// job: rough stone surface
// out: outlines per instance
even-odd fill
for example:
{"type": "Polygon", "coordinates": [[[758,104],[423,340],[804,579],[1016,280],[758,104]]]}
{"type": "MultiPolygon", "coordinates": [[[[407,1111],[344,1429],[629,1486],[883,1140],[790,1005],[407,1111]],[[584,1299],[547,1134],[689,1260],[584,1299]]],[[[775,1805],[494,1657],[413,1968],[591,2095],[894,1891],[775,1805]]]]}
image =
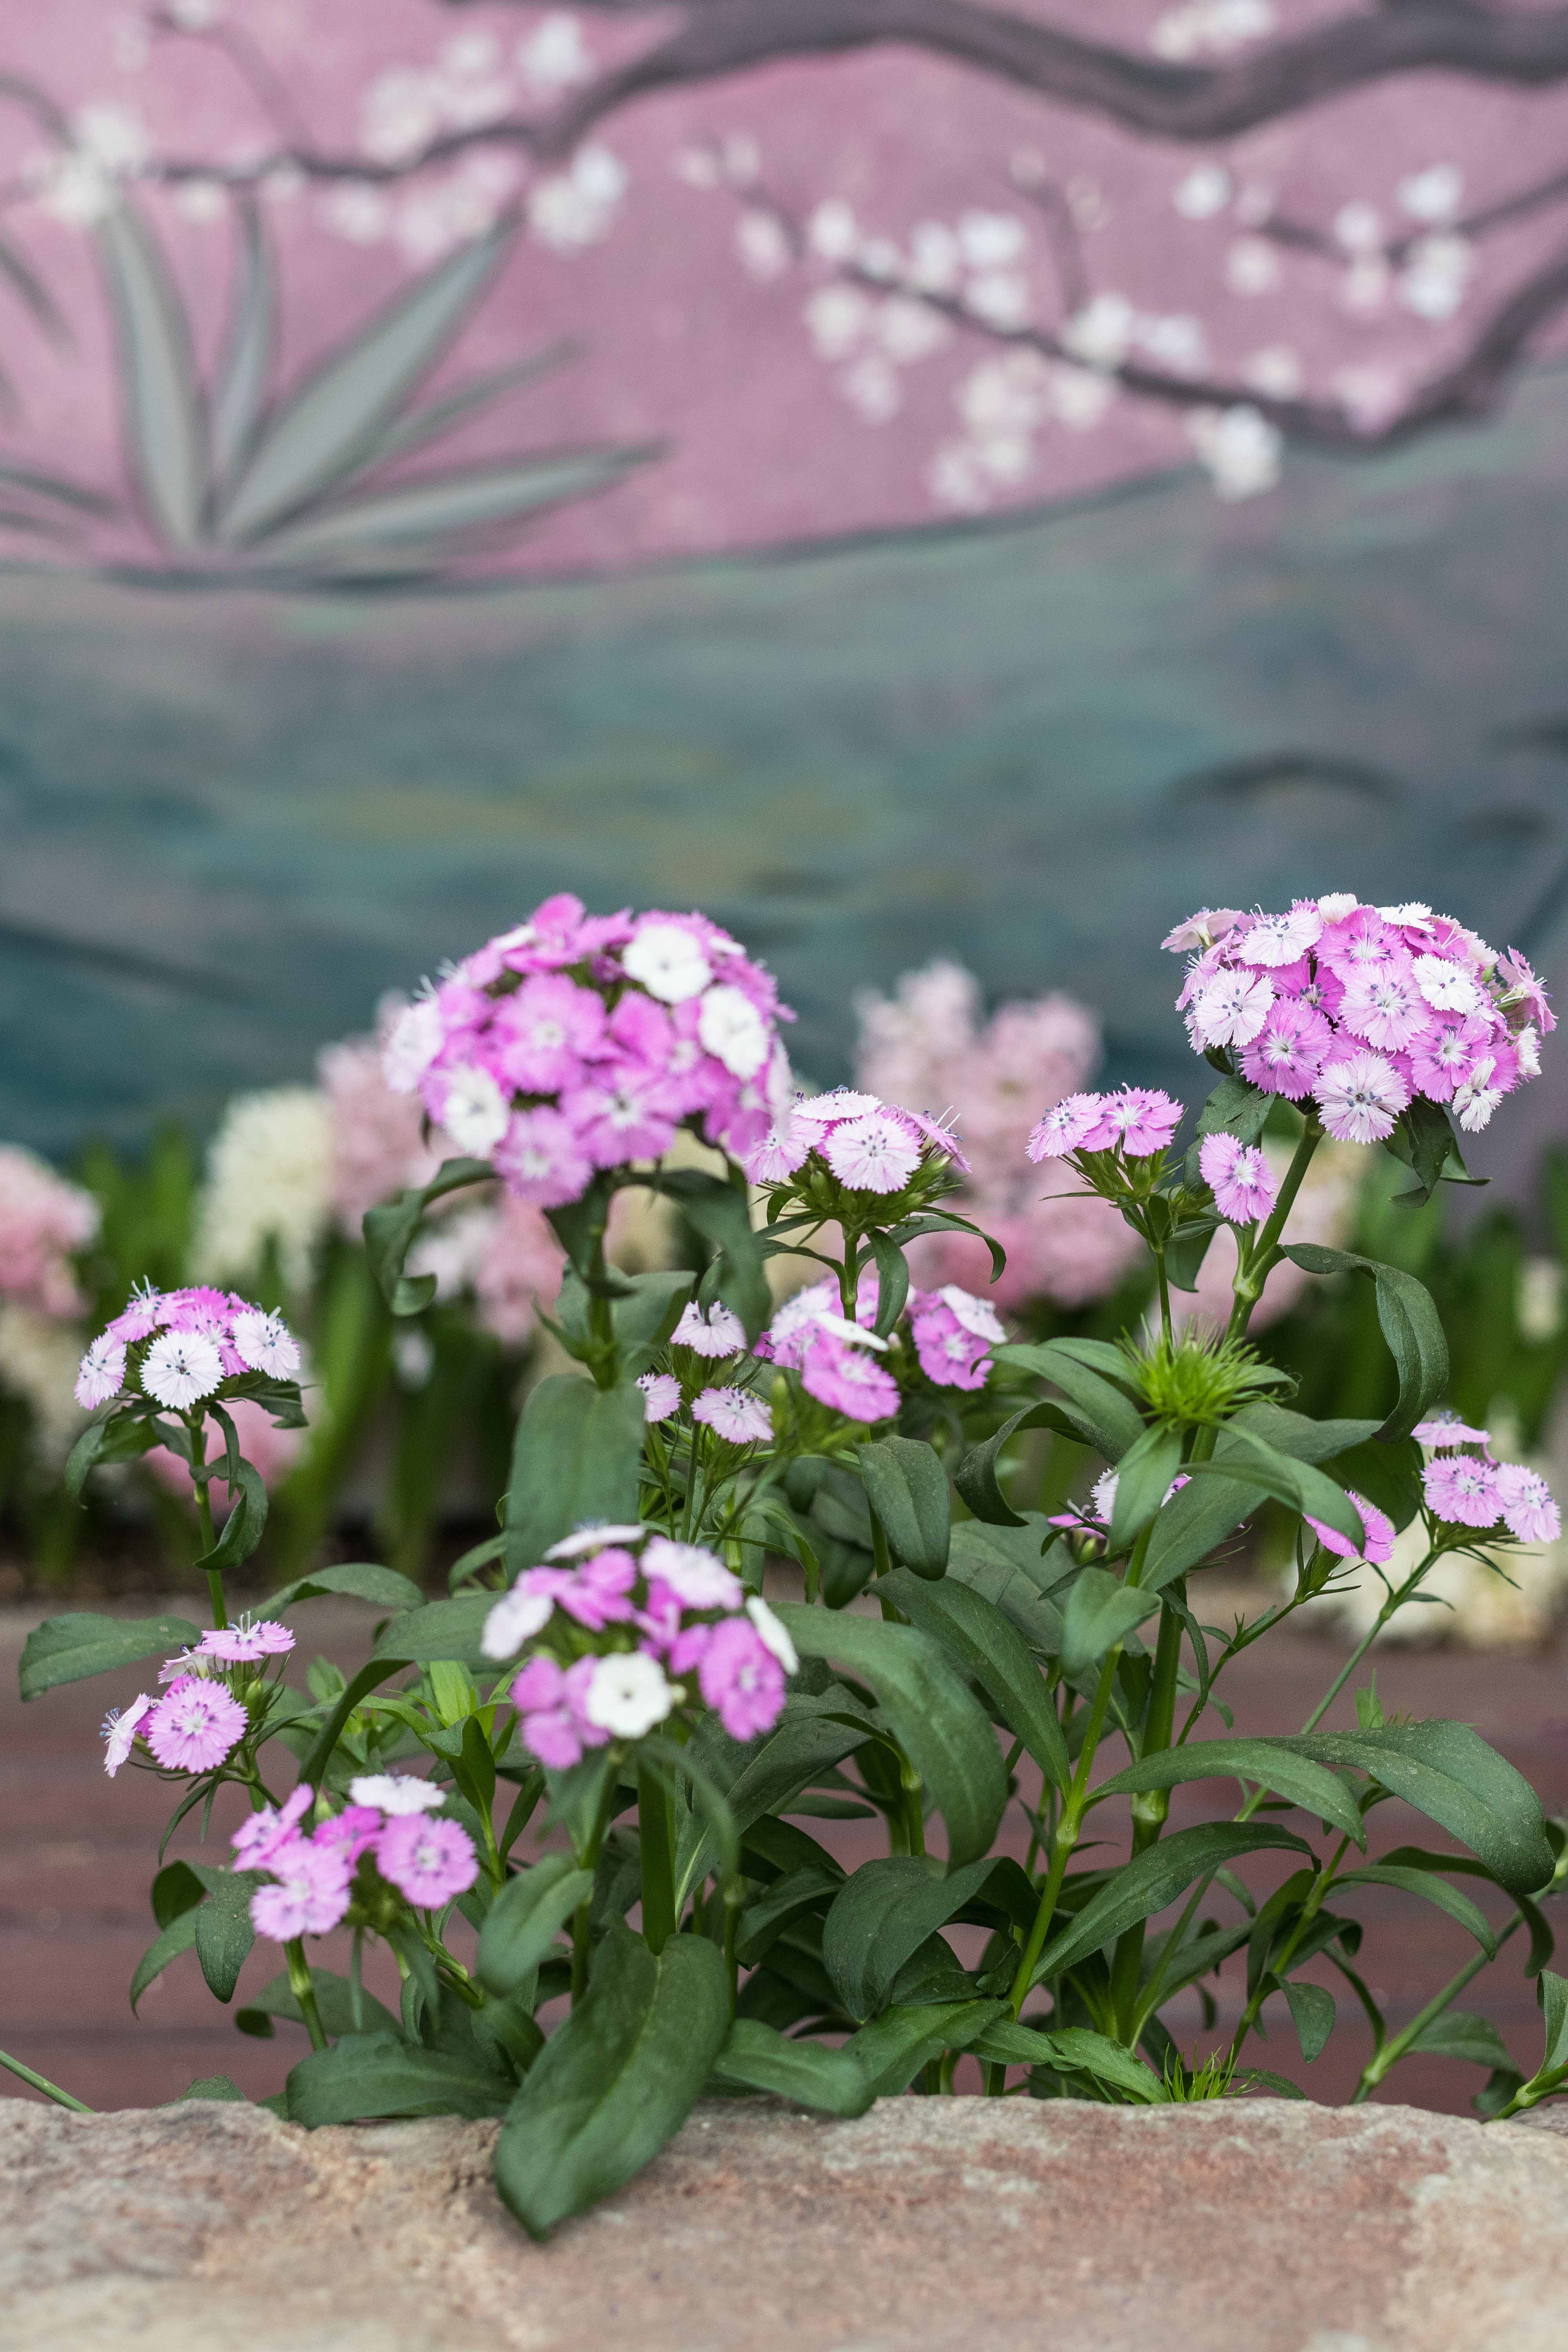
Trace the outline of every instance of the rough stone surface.
{"type": "Polygon", "coordinates": [[[421,2352],[487,2343],[521,2352],[1559,2352],[1568,2338],[1568,2286],[1559,2253],[1568,2216],[1568,2143],[1558,2130],[1491,2127],[1394,2105],[1347,2111],[1264,2100],[1159,2110],[905,2098],[854,2122],[827,2121],[761,2102],[706,2104],[657,2163],[617,2197],[537,2248],[498,2203],[489,2175],[495,2126],[444,2121],[301,2131],[247,2106],[200,2104],[89,2117],[15,2104],[0,2113],[0,2347],[6,2352],[106,2352],[110,2346],[198,2352],[235,2340],[252,2352],[421,2352]]]}

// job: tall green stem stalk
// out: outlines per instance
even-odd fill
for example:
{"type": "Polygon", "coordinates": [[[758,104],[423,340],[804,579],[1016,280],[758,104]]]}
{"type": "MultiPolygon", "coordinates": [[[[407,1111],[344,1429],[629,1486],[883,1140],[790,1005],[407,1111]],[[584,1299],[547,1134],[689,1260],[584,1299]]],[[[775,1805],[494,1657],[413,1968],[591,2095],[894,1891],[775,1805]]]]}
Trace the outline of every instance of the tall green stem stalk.
{"type": "Polygon", "coordinates": [[[64,2108],[78,2113],[89,2114],[95,2111],[7,2053],[0,2050],[0,2066],[64,2108]]]}

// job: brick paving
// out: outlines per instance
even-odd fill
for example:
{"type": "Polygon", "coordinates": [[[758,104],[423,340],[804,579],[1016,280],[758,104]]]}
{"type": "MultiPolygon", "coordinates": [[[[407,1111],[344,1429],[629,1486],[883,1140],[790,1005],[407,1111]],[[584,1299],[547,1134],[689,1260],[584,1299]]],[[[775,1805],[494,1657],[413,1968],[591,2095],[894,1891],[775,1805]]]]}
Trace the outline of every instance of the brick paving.
{"type": "MultiPolygon", "coordinates": [[[[34,1612],[0,1613],[0,2044],[98,2108],[153,2105],[175,2095],[194,2077],[224,2071],[250,2096],[272,2093],[305,2044],[300,2030],[281,2025],[273,2042],[245,2038],[205,1989],[194,1954],[178,1958],[130,2013],[127,1988],[135,1964],[155,1933],[146,1896],[153,1852],[171,1801],[153,1777],[127,1770],[111,1785],[101,1773],[97,1727],[103,1711],[141,1687],[138,1670],[54,1692],[23,1709],[16,1695],[16,1662],[34,1612]]],[[[1378,1686],[1387,1710],[1468,1720],[1534,1781],[1549,1811],[1568,1812],[1568,1644],[1525,1655],[1386,1653],[1377,1663],[1378,1686]]],[[[1370,1888],[1349,1903],[1367,1927],[1359,1963],[1396,2028],[1474,1949],[1464,1931],[1419,1899],[1370,1888]]],[[[1242,1655],[1225,1680],[1238,1734],[1297,1729],[1336,1669],[1341,1654],[1327,1638],[1287,1633],[1242,1655]]],[[[1328,2104],[1346,2097],[1369,2051],[1369,2038],[1345,1991],[1341,2031],[1311,2068],[1304,2067],[1281,2001],[1270,2003],[1268,2042],[1251,2054],[1328,2104]]],[[[1539,2017],[1519,1937],[1463,1996],[1493,2021],[1527,2069],[1539,2055],[1539,2017]]],[[[1475,2067],[1427,2057],[1399,2066],[1379,2095],[1460,2114],[1482,2078],[1475,2067]]],[[[343,1663],[352,1662],[368,1630],[368,1615],[322,1602],[300,1617],[302,1640],[343,1663]]],[[[1373,1814],[1374,1843],[1444,1842],[1402,1806],[1389,1804],[1373,1814]]],[[[247,1959],[234,2008],[277,1972],[280,1953],[259,1945],[247,1959]]],[[[1212,1812],[1223,1790],[1175,1791],[1173,1827],[1212,1812]]],[[[832,1834],[847,1862],[872,1850],[868,1825],[846,1825],[832,1834]]],[[[1219,2034],[1202,2032],[1195,1994],[1171,2022],[1205,2049],[1219,2034]]],[[[1220,2026],[1238,2014],[1241,1990],[1229,1969],[1219,1986],[1220,2026]]],[[[1253,1882],[1276,1883],[1286,1858],[1265,1856],[1253,1882]]],[[[178,1832],[173,1852],[195,1852],[194,1819],[178,1832]]],[[[367,1968],[369,1989],[393,1999],[394,1985],[367,1968]]],[[[329,1967],[346,1963],[330,1937],[320,1955],[329,1967]]],[[[0,2095],[34,2095],[0,2073],[0,2095]]],[[[1354,1723],[1348,1694],[1330,1723],[1354,1723]]],[[[1504,1918],[1507,1903],[1491,1890],[1490,1915],[1504,1918]]],[[[229,1818],[219,1805],[212,1836],[217,1841],[229,1818]]]]}

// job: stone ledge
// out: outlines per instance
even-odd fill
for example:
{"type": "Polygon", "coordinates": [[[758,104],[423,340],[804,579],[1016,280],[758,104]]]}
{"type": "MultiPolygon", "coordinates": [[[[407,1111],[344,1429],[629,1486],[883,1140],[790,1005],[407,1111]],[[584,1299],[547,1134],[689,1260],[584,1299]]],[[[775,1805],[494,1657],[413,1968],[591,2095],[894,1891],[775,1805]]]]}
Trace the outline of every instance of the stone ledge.
{"type": "Polygon", "coordinates": [[[302,2131],[248,2106],[202,2104],[84,2118],[17,2101],[0,2105],[0,2347],[8,2352],[107,2352],[110,2346],[208,2352],[229,2337],[254,2352],[461,2352],[483,2343],[529,2352],[1560,2352],[1568,2336],[1568,2289],[1559,2253],[1568,2213],[1568,2142],[1557,2128],[1492,2127],[1394,2105],[1337,2110],[1272,2099],[1141,2111],[1080,2104],[901,2099],[853,2122],[828,2121],[766,2102],[707,2102],[647,2173],[542,2249],[528,2242],[498,2202],[488,2172],[496,2126],[447,2120],[302,2131]]]}

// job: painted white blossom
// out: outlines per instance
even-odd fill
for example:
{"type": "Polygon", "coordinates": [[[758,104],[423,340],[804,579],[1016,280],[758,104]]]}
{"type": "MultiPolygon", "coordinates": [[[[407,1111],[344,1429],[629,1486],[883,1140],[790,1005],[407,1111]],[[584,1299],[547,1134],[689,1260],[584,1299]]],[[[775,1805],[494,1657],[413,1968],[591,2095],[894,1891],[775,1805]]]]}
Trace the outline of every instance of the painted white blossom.
{"type": "Polygon", "coordinates": [[[514,52],[516,64],[529,86],[542,95],[554,95],[589,80],[595,70],[595,61],[577,16],[563,9],[550,12],[528,36],[519,42],[514,52]]]}
{"type": "Polygon", "coordinates": [[[1447,221],[1458,213],[1464,195],[1464,179],[1458,166],[1448,163],[1438,163],[1403,179],[1394,192],[1401,205],[1413,218],[1434,225],[1447,221]]]}
{"type": "Polygon", "coordinates": [[[1279,431],[1251,404],[1237,404],[1225,410],[1201,409],[1192,412],[1186,425],[1200,461],[1210,473],[1217,495],[1226,501],[1238,501],[1276,487],[1279,478],[1283,441],[1279,431]]]}
{"type": "Polygon", "coordinates": [[[1252,236],[1236,239],[1227,250],[1225,268],[1226,282],[1230,291],[1240,296],[1258,296],[1273,291],[1279,283],[1281,273],[1279,253],[1273,244],[1261,236],[1252,236]]]}
{"type": "Polygon", "coordinates": [[[1172,198],[1174,208],[1184,218],[1194,221],[1207,219],[1223,211],[1231,199],[1233,184],[1229,172],[1218,163],[1206,163],[1194,168],[1178,183],[1172,198]]]}
{"type": "Polygon", "coordinates": [[[593,143],[579,149],[568,172],[538,182],[528,196],[526,209],[531,234],[541,243],[561,252],[571,252],[603,240],[608,235],[627,184],[626,169],[610,150],[593,143]]]}

